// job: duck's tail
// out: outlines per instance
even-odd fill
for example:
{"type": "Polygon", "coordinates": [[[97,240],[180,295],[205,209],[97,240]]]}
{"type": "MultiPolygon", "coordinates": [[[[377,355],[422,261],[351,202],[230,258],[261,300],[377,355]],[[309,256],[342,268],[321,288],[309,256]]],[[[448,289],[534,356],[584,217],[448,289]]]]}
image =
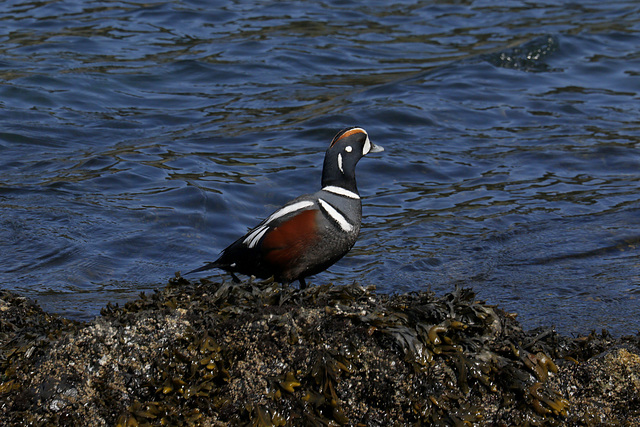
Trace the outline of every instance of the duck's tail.
{"type": "Polygon", "coordinates": [[[190,274],[204,271],[216,268],[220,268],[223,266],[216,262],[212,262],[203,266],[185,273],[185,275],[189,275],[190,274]]]}

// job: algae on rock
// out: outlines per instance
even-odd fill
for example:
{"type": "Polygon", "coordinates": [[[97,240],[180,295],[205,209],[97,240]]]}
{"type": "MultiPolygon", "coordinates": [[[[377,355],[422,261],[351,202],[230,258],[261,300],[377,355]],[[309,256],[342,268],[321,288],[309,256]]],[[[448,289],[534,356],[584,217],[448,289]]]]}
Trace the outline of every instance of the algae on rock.
{"type": "Polygon", "coordinates": [[[473,291],[460,288],[440,298],[429,292],[389,296],[355,284],[340,286],[325,285],[299,290],[268,282],[235,284],[188,281],[178,275],[165,289],[118,307],[109,304],[95,321],[82,324],[44,313],[33,303],[5,292],[0,297],[0,424],[185,425],[480,425],[493,424],[566,425],[640,421],[638,394],[640,372],[638,336],[615,340],[605,334],[574,339],[559,336],[550,328],[524,332],[513,315],[476,300],[473,291]],[[598,409],[602,399],[609,401],[611,410],[598,409]],[[610,348],[610,354],[593,357],[610,348]]]}

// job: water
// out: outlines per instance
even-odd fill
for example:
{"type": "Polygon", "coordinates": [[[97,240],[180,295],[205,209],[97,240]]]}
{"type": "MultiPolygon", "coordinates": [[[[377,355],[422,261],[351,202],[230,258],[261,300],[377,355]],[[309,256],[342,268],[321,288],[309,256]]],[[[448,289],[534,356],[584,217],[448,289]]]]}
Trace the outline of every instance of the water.
{"type": "Polygon", "coordinates": [[[357,170],[365,217],[361,238],[349,256],[309,282],[374,284],[384,294],[430,289],[442,295],[458,284],[475,288],[481,298],[516,313],[527,328],[553,324],[563,333],[585,333],[606,328],[618,335],[640,330],[640,17],[640,4],[634,1],[530,2],[445,1],[417,2],[233,2],[6,1],[0,13],[0,273],[0,285],[38,300],[46,309],[77,319],[92,319],[107,302],[124,302],[161,286],[176,271],[187,271],[215,258],[220,250],[287,200],[318,188],[323,154],[332,136],[342,127],[360,124],[386,152],[363,159],[357,170]]]}

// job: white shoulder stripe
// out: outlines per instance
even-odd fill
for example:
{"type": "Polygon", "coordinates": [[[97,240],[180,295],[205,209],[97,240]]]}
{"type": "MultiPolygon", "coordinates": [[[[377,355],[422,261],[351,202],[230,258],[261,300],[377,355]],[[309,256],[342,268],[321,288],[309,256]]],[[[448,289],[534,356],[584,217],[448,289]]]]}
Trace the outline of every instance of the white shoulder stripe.
{"type": "Polygon", "coordinates": [[[303,209],[314,205],[314,201],[305,200],[307,201],[301,201],[282,208],[274,213],[265,221],[265,226],[276,219],[299,210],[303,210],[303,209]]]}
{"type": "Polygon", "coordinates": [[[322,199],[317,199],[321,207],[344,231],[348,232],[352,231],[354,227],[347,221],[345,217],[326,201],[322,199]]]}
{"type": "Polygon", "coordinates": [[[360,196],[358,194],[340,187],[334,186],[327,186],[323,188],[322,189],[322,190],[343,196],[350,198],[356,199],[360,199],[360,196]]]}

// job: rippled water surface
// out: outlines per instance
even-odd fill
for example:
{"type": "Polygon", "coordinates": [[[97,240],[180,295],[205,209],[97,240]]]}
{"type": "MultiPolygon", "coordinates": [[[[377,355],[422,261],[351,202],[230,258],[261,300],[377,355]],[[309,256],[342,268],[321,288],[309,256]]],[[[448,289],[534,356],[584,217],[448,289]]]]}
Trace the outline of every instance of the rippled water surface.
{"type": "Polygon", "coordinates": [[[361,125],[386,152],[364,158],[358,166],[358,186],[363,197],[364,223],[360,240],[348,257],[309,282],[374,284],[384,294],[431,289],[441,295],[459,285],[474,287],[480,298],[516,313],[527,328],[550,324],[567,334],[605,328],[617,334],[636,333],[640,324],[640,2],[631,2],[493,1],[336,2],[204,1],[159,2],[63,1],[7,1],[0,12],[0,282],[3,287],[37,299],[46,309],[79,319],[93,318],[108,301],[121,303],[160,286],[177,271],[187,271],[215,258],[220,250],[287,200],[318,189],[324,152],[333,135],[344,126],[361,125]]]}

